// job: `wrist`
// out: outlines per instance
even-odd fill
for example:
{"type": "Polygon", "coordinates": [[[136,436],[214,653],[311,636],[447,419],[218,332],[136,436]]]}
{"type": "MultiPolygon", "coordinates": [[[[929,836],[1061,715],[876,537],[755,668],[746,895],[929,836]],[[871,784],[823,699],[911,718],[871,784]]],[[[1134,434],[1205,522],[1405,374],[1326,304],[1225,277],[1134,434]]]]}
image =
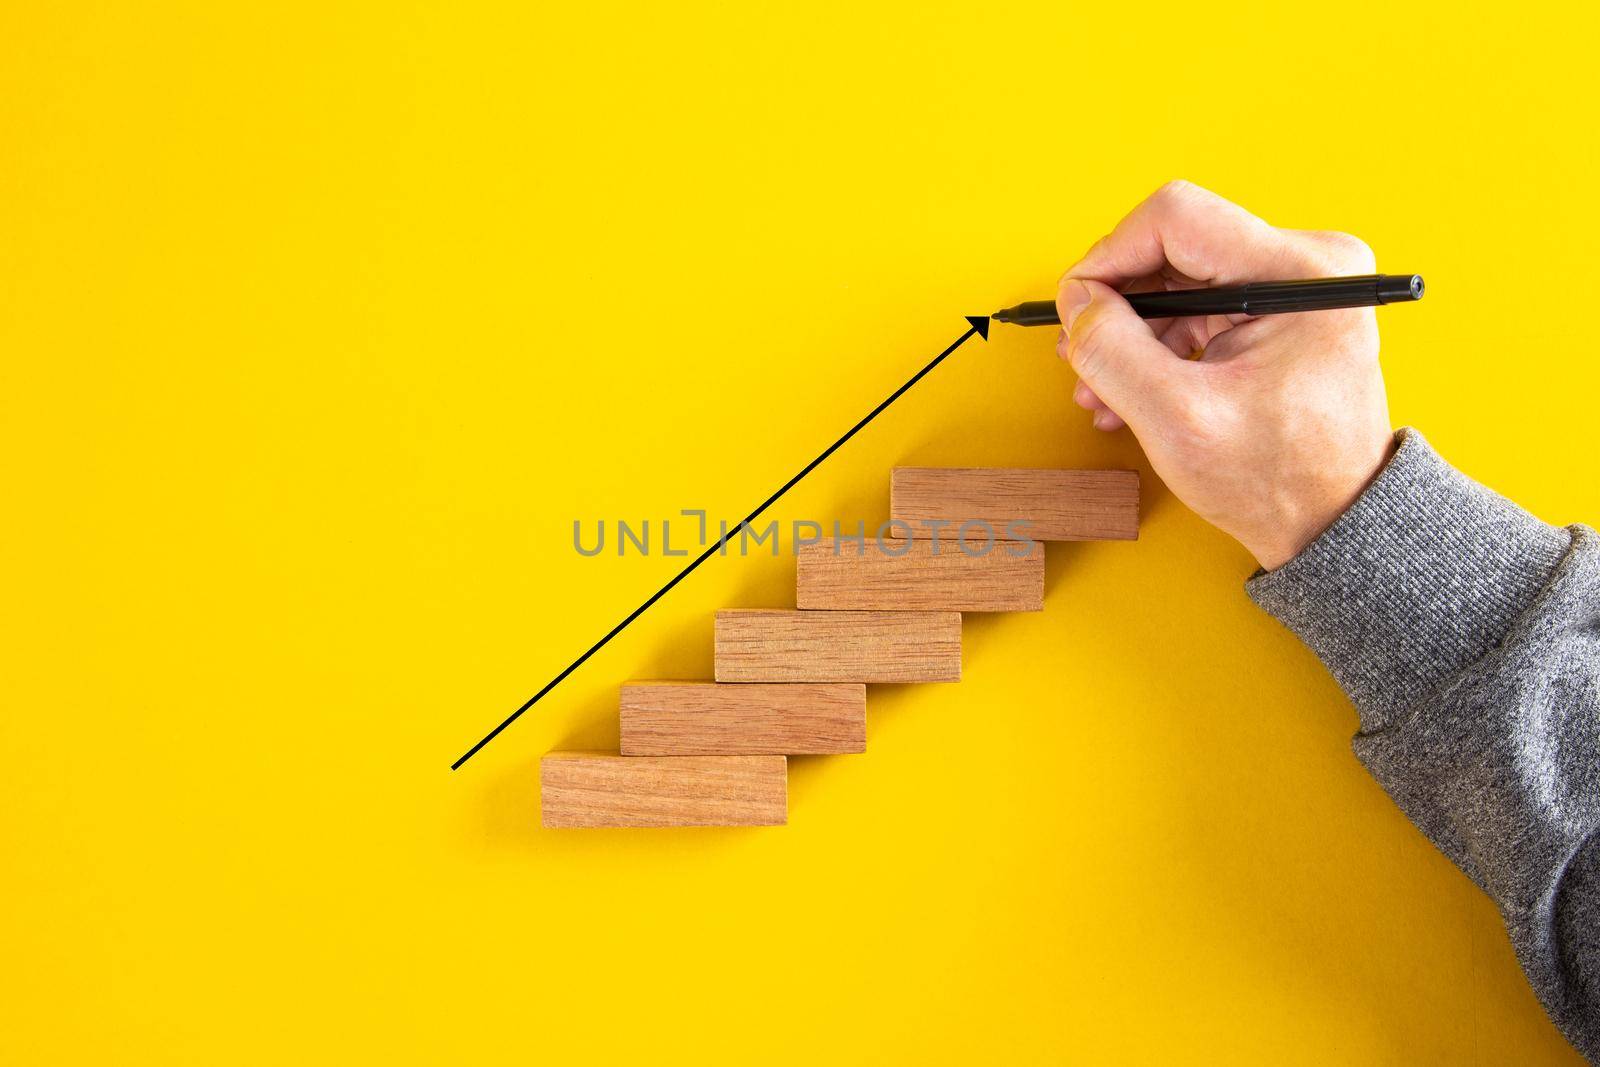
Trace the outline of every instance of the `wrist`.
{"type": "Polygon", "coordinates": [[[1317,470],[1295,478],[1250,532],[1237,539],[1255,558],[1264,571],[1274,571],[1296,557],[1352,507],[1378,476],[1395,453],[1396,441],[1392,433],[1385,430],[1381,437],[1374,436],[1363,447],[1345,450],[1341,462],[1328,464],[1317,470]]]}
{"type": "Polygon", "coordinates": [[[1572,532],[1548,525],[1450,467],[1415,430],[1401,430],[1395,455],[1351,508],[1284,567],[1252,578],[1245,586],[1253,600],[1282,621],[1325,661],[1360,710],[1364,732],[1380,730],[1445,679],[1495,646],[1548,582],[1573,541],[1572,532]]]}

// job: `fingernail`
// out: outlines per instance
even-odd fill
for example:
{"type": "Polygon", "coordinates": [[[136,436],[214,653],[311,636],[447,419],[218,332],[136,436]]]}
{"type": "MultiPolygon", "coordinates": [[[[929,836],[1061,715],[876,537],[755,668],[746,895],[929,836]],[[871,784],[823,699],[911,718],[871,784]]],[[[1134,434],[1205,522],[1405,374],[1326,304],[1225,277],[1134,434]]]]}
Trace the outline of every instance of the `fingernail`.
{"type": "Polygon", "coordinates": [[[1073,278],[1067,282],[1061,292],[1061,303],[1065,330],[1070,331],[1072,324],[1082,311],[1092,301],[1092,295],[1084,283],[1073,278]]]}
{"type": "Polygon", "coordinates": [[[1097,412],[1093,417],[1093,424],[1096,429],[1104,431],[1108,429],[1108,415],[1104,412],[1097,412]]]}

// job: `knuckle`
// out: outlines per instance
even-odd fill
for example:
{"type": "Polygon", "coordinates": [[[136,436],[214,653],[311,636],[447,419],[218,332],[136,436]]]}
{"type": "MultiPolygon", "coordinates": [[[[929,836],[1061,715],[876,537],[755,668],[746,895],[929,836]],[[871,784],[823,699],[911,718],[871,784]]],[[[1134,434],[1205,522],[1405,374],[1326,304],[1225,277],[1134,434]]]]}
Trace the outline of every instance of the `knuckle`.
{"type": "Polygon", "coordinates": [[[1162,184],[1149,199],[1152,204],[1167,211],[1174,212],[1188,211],[1228,203],[1221,196],[1191,181],[1184,179],[1172,179],[1162,184]]]}
{"type": "Polygon", "coordinates": [[[1337,231],[1317,231],[1312,236],[1318,250],[1320,262],[1329,270],[1338,274],[1363,274],[1373,272],[1376,268],[1376,260],[1372,249],[1366,242],[1353,235],[1337,231]]]}
{"type": "Polygon", "coordinates": [[[1183,179],[1173,179],[1165,182],[1153,193],[1151,199],[1160,202],[1169,202],[1181,200],[1192,194],[1193,190],[1197,188],[1193,183],[1183,179]]]}
{"type": "Polygon", "coordinates": [[[1162,183],[1145,201],[1146,209],[1150,216],[1158,218],[1172,215],[1181,211],[1189,196],[1191,184],[1179,178],[1162,183]]]}
{"type": "MultiPolygon", "coordinates": [[[[1188,180],[1174,179],[1161,185],[1149,199],[1145,211],[1149,219],[1157,225],[1174,224],[1184,220],[1211,220],[1232,218],[1239,211],[1221,196],[1188,180]]],[[[1176,226],[1177,233],[1167,234],[1164,241],[1181,240],[1185,226],[1176,226]]]]}

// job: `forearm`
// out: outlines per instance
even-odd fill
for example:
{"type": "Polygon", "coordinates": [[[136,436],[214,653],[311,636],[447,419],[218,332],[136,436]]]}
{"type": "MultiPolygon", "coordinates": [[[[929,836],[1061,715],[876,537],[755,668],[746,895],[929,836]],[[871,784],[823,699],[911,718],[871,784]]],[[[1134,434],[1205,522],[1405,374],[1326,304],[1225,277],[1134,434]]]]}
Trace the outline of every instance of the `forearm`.
{"type": "Polygon", "coordinates": [[[1249,594],[1315,650],[1351,697],[1362,720],[1355,753],[1412,820],[1498,903],[1525,971],[1553,1018],[1585,1055],[1600,1060],[1600,852],[1600,542],[1592,530],[1550,527],[1451,469],[1415,431],[1402,431],[1396,456],[1350,510],[1287,565],[1248,582],[1249,594]]]}

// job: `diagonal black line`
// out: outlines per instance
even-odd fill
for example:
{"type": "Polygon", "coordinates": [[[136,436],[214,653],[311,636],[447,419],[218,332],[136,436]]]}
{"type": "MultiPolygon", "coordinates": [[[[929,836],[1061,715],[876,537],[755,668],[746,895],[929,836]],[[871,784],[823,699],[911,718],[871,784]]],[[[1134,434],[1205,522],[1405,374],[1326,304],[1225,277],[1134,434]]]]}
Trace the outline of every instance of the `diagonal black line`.
{"type": "Polygon", "coordinates": [[[975,334],[983,334],[987,339],[987,321],[971,320],[973,324],[969,329],[766,499],[736,526],[704,551],[667,583],[552,679],[451,765],[452,770],[457,769],[520,717],[524,713],[715,553],[734,535],[756,519],[787,492],[975,334]]]}

